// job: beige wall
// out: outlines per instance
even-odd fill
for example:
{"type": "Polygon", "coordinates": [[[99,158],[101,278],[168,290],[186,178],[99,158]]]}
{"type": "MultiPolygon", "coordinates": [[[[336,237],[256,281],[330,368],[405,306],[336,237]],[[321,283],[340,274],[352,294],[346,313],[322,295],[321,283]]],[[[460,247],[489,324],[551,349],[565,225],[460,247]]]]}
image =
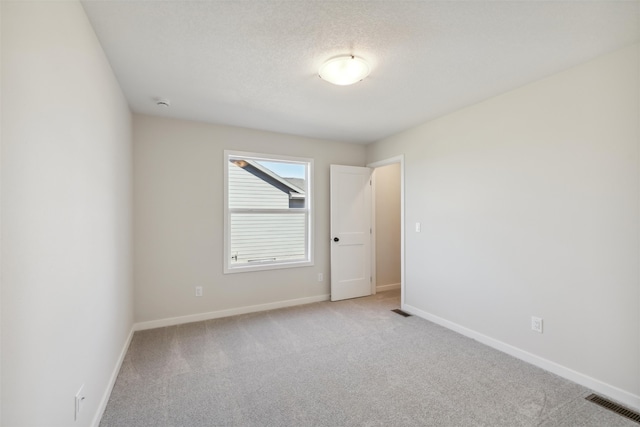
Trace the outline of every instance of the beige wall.
{"type": "Polygon", "coordinates": [[[139,115],[134,115],[134,187],[135,279],[136,321],[143,322],[327,295],[329,291],[329,164],[365,165],[365,147],[360,145],[324,141],[253,130],[139,115]],[[313,204],[315,266],[287,269],[223,275],[223,153],[225,149],[314,158],[314,199],[313,204]],[[203,286],[204,297],[194,297],[194,286],[203,286]],[[317,282],[318,273],[324,274],[324,282],[317,282]]]}
{"type": "Polygon", "coordinates": [[[2,162],[1,166],[2,264],[2,426],[89,426],[98,413],[101,402],[133,324],[131,262],[131,115],[115,78],[79,2],[8,2],[2,1],[2,162]],[[78,421],[74,421],[74,396],[83,383],[86,397],[85,405],[78,421]]]}
{"type": "Polygon", "coordinates": [[[400,163],[395,163],[374,169],[375,189],[375,235],[376,261],[375,270],[377,287],[400,284],[401,278],[401,212],[400,205],[401,201],[400,194],[400,163]]]}
{"type": "Polygon", "coordinates": [[[576,372],[578,380],[591,383],[629,403],[640,406],[640,378],[639,189],[640,48],[636,45],[419,126],[368,147],[368,162],[405,154],[406,246],[406,304],[414,310],[489,341],[542,364],[567,368],[562,373],[576,372]],[[541,335],[530,330],[531,315],[543,317],[545,332],[541,335]],[[417,221],[422,222],[422,233],[413,232],[417,221]]]}

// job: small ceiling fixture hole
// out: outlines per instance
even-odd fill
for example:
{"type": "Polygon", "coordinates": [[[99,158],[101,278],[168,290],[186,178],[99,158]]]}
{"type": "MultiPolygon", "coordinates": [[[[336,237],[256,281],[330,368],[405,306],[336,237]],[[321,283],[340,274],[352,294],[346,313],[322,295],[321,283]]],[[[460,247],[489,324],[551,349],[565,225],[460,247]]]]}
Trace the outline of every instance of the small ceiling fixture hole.
{"type": "Polygon", "coordinates": [[[160,107],[168,108],[170,105],[170,101],[167,99],[156,99],[156,105],[160,107]]]}

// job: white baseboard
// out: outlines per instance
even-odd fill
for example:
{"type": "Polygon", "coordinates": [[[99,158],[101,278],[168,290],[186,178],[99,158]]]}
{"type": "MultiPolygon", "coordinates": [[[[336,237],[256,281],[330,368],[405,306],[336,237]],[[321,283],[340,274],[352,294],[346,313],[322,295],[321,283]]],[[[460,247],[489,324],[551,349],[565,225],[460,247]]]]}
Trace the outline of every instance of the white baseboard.
{"type": "Polygon", "coordinates": [[[295,299],[263,304],[222,310],[170,318],[161,319],[150,321],[141,322],[134,324],[134,330],[137,331],[157,328],[182,324],[238,315],[276,309],[330,300],[330,294],[317,296],[295,299]]]}
{"type": "Polygon", "coordinates": [[[407,304],[402,304],[402,310],[432,322],[461,334],[510,355],[595,391],[620,403],[636,410],[640,410],[640,396],[631,393],[546,359],[485,335],[412,306],[407,304]]]}
{"type": "Polygon", "coordinates": [[[378,285],[376,287],[376,292],[382,292],[391,290],[400,289],[401,285],[400,283],[394,283],[396,284],[378,285]]]}
{"type": "Polygon", "coordinates": [[[112,372],[108,385],[104,392],[93,420],[91,424],[92,427],[98,427],[107,405],[118,375],[134,334],[134,328],[132,327],[122,349],[116,364],[112,372]]]}

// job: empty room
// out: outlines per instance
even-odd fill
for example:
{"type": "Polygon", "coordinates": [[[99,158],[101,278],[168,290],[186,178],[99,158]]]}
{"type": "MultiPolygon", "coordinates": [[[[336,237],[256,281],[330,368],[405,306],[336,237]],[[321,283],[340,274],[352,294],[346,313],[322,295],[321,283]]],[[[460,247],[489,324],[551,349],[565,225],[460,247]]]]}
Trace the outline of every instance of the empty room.
{"type": "Polygon", "coordinates": [[[0,0],[0,425],[8,427],[230,426],[638,426],[640,416],[640,1],[364,1],[0,0]]]}

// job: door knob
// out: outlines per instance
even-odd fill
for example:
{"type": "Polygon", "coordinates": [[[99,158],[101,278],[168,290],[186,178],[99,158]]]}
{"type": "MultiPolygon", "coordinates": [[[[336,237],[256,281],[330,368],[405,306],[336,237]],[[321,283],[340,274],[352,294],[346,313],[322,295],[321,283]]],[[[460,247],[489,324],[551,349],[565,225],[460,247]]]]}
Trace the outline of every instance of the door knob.
{"type": "Polygon", "coordinates": [[[337,237],[336,237],[332,240],[335,242],[339,242],[339,238],[337,237]]]}

